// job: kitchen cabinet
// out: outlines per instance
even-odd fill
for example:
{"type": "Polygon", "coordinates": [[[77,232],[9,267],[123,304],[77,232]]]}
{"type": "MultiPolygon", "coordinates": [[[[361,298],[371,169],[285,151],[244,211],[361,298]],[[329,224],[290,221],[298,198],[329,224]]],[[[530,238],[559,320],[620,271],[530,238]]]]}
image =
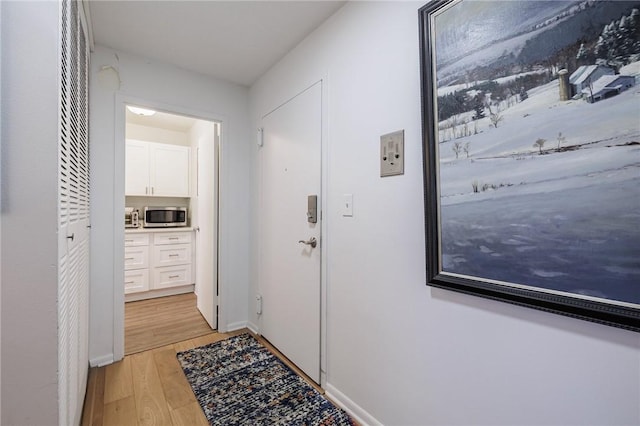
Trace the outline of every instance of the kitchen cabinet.
{"type": "Polygon", "coordinates": [[[172,232],[170,233],[158,233],[154,235],[154,243],[152,251],[153,265],[153,288],[157,289],[189,284],[193,282],[191,278],[192,266],[192,232],[172,232]]]}
{"type": "Polygon", "coordinates": [[[190,147],[157,143],[127,139],[126,144],[125,181],[125,196],[153,196],[190,197],[190,147]]]}
{"type": "Polygon", "coordinates": [[[193,230],[161,230],[137,231],[125,231],[125,295],[135,294],[135,300],[193,291],[193,256],[194,248],[193,230]]]}
{"type": "Polygon", "coordinates": [[[148,291],[150,287],[149,278],[149,244],[150,234],[125,234],[125,260],[124,258],[125,274],[124,285],[126,294],[148,291]]]}

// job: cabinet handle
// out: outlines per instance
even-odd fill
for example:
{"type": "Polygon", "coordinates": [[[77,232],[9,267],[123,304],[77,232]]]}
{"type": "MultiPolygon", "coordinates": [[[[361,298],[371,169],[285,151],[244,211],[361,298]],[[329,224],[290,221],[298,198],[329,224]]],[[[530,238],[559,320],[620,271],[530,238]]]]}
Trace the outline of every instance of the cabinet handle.
{"type": "Polygon", "coordinates": [[[180,275],[178,275],[173,275],[168,277],[171,279],[180,277],[178,276],[180,275]]]}
{"type": "Polygon", "coordinates": [[[149,187],[145,186],[145,194],[148,194],[148,188],[149,187]]]}
{"type": "Polygon", "coordinates": [[[167,239],[172,240],[179,240],[179,237],[170,237],[167,239]]]}
{"type": "Polygon", "coordinates": [[[125,284],[132,284],[135,282],[133,281],[125,281],[125,284]]]}
{"type": "Polygon", "coordinates": [[[169,257],[179,257],[179,254],[170,254],[169,257]]]}
{"type": "Polygon", "coordinates": [[[151,193],[153,196],[154,192],[154,187],[151,187],[151,193]]]}
{"type": "Polygon", "coordinates": [[[135,240],[131,239],[125,239],[125,242],[132,242],[135,240]]]}
{"type": "Polygon", "coordinates": [[[132,260],[136,259],[133,257],[129,257],[124,259],[126,260],[124,261],[128,260],[132,260]]]}

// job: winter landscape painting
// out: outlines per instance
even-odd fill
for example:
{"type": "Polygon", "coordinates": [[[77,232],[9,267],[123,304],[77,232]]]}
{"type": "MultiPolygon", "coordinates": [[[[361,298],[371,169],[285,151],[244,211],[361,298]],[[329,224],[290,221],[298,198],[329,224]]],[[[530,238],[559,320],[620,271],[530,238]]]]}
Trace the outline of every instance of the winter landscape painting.
{"type": "Polygon", "coordinates": [[[576,316],[594,316],[598,321],[640,330],[640,1],[513,1],[435,0],[421,9],[421,41],[425,160],[425,179],[428,273],[431,284],[495,298],[505,295],[510,301],[576,316]],[[616,311],[614,317],[600,317],[597,311],[616,311]]]}

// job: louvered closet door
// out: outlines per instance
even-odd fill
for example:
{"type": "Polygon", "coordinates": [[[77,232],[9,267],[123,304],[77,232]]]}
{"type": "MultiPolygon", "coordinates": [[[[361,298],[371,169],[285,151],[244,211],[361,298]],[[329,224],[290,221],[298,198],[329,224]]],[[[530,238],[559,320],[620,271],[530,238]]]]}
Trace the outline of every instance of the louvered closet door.
{"type": "Polygon", "coordinates": [[[79,425],[86,386],[88,366],[89,210],[88,91],[88,43],[80,21],[80,13],[77,2],[73,0],[61,0],[60,5],[60,99],[59,152],[59,215],[58,350],[59,425],[79,425]]]}

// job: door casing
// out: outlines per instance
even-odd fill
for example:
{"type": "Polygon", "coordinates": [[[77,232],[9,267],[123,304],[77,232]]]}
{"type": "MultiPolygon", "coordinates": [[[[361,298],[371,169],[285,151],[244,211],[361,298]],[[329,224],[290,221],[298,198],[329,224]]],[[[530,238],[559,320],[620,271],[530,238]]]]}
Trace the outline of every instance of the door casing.
{"type": "MultiPolygon", "coordinates": [[[[318,207],[320,218],[320,231],[322,242],[319,247],[321,251],[320,280],[320,386],[324,387],[326,383],[327,361],[327,275],[328,255],[329,251],[328,244],[330,236],[328,232],[329,222],[328,207],[329,203],[328,198],[328,146],[330,125],[328,112],[329,106],[329,75],[326,73],[297,86],[296,89],[289,91],[290,96],[260,116],[265,118],[270,112],[274,111],[309,88],[320,82],[321,86],[321,139],[320,143],[321,157],[321,186],[320,201],[318,207]]],[[[261,319],[258,318],[258,329],[254,331],[260,334],[261,319]]],[[[263,164],[259,162],[258,175],[261,175],[263,164]]],[[[262,293],[258,282],[258,296],[262,293]]]]}
{"type": "MultiPolygon", "coordinates": [[[[218,217],[218,315],[218,332],[227,332],[227,318],[224,303],[227,286],[225,282],[228,254],[224,249],[223,238],[228,239],[225,221],[228,216],[222,213],[222,200],[226,190],[223,177],[228,166],[225,161],[225,117],[208,112],[200,111],[117,93],[115,99],[114,187],[114,218],[120,218],[124,212],[125,202],[124,182],[126,125],[126,105],[131,104],[179,115],[187,116],[202,120],[218,122],[221,127],[219,143],[218,174],[220,178],[218,184],[218,198],[220,207],[218,217]]],[[[124,287],[114,280],[113,302],[114,306],[113,321],[113,362],[119,361],[124,358],[124,287]]],[[[114,261],[113,268],[114,277],[124,276],[124,229],[116,226],[113,231],[113,257],[114,261]]]]}

